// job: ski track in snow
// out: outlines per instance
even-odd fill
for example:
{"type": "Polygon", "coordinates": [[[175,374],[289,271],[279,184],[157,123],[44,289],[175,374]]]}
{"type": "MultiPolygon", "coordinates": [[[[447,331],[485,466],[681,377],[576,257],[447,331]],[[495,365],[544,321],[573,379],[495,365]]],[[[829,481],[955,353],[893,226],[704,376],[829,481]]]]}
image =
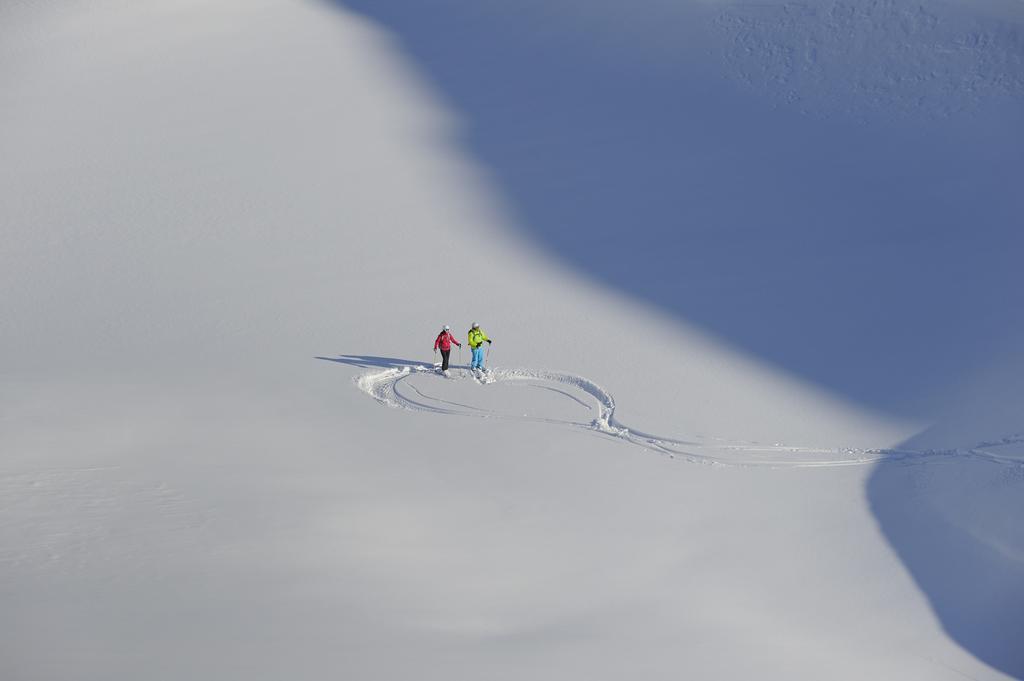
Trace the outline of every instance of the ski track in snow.
{"type": "Polygon", "coordinates": [[[477,380],[467,369],[453,369],[453,377],[486,385],[498,383],[516,384],[544,389],[559,394],[597,414],[591,421],[579,421],[506,413],[440,398],[406,380],[414,376],[425,376],[445,380],[432,368],[419,364],[365,373],[355,378],[357,387],[381,404],[390,407],[438,414],[547,423],[594,432],[651,451],[693,463],[718,466],[790,468],[834,467],[872,464],[883,460],[919,463],[956,459],[973,459],[1014,466],[1024,466],[1024,459],[998,454],[991,449],[1024,443],[1024,433],[980,443],[968,449],[922,450],[804,447],[731,440],[695,435],[687,439],[671,438],[644,432],[627,427],[615,418],[616,402],[610,393],[585,377],[555,371],[499,368],[489,370],[484,381],[477,380]]]}

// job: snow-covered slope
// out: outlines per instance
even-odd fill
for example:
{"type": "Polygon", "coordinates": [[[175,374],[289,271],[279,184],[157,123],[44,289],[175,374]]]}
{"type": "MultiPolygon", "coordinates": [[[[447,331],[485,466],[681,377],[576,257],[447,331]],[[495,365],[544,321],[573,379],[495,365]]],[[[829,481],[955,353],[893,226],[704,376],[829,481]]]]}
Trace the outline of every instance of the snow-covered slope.
{"type": "MultiPolygon", "coordinates": [[[[693,141],[731,136],[730,103],[791,122],[738,134],[729,150],[738,175],[764,135],[806,124],[824,141],[836,115],[870,126],[880,113],[916,121],[915,102],[945,102],[944,88],[964,75],[959,51],[940,68],[894,48],[874,53],[857,40],[859,18],[799,40],[820,43],[821,73],[786,55],[785,42],[803,35],[772,11],[747,32],[735,30],[764,8],[690,6],[711,24],[693,24],[684,35],[713,41],[678,51],[679,3],[523,3],[515,24],[503,3],[430,2],[404,8],[420,33],[395,20],[398,4],[286,0],[71,1],[0,6],[0,271],[5,323],[0,339],[0,623],[0,674],[4,679],[641,678],[1002,678],[1023,673],[1017,635],[1021,627],[1020,444],[994,440],[1018,434],[1019,318],[1012,313],[1014,233],[983,224],[995,266],[984,284],[968,285],[955,310],[974,309],[993,290],[975,331],[990,338],[998,320],[1005,337],[969,348],[986,362],[951,362],[951,377],[909,376],[899,399],[872,399],[855,375],[883,376],[869,356],[885,346],[886,326],[853,325],[853,336],[810,361],[793,360],[811,344],[791,322],[829,268],[800,251],[810,276],[769,276],[750,254],[727,262],[722,247],[744,235],[707,229],[675,241],[666,237],[661,184],[643,203],[640,188],[678,149],[657,135],[677,128],[693,141]],[[490,333],[495,382],[480,384],[456,367],[451,381],[429,372],[433,336],[443,322],[460,332],[474,320],[490,333]],[[849,55],[872,75],[930,70],[933,80],[856,112],[826,70],[849,55]],[[693,121],[643,104],[654,86],[681,75],[679,93],[700,92],[707,104],[693,121]],[[746,336],[710,310],[740,301],[739,290],[774,305],[746,336]],[[780,68],[806,97],[794,120],[770,79],[780,68]],[[617,116],[605,117],[607,99],[587,99],[616,67],[617,116]],[[705,292],[706,308],[668,302],[688,286],[705,292]],[[525,55],[521,73],[542,73],[532,94],[506,67],[525,55]],[[960,397],[929,398],[934,385],[961,389],[960,397]],[[439,59],[430,31],[451,51],[439,59]]],[[[999,124],[1020,101],[1017,9],[971,12],[985,27],[968,60],[985,78],[946,112],[961,130],[984,129],[1003,151],[969,158],[975,169],[1020,170],[1020,141],[999,124]]],[[[675,178],[703,200],[672,229],[719,209],[727,226],[752,215],[724,177],[713,142],[698,150],[710,175],[682,163],[675,178]]],[[[973,283],[984,253],[958,232],[950,237],[973,283]]],[[[841,297],[822,319],[831,334],[865,308],[841,297]]],[[[964,203],[1002,214],[1014,206],[995,187],[964,203]]],[[[940,335],[900,327],[897,359],[911,361],[912,340],[940,335]]],[[[913,366],[927,374],[953,347],[940,338],[940,351],[913,366]]],[[[777,190],[800,165],[771,163],[777,190]]],[[[900,233],[901,248],[931,248],[927,236],[900,233]]],[[[873,283],[872,274],[851,265],[842,278],[873,283]]],[[[784,245],[808,236],[777,225],[784,245]]],[[[858,257],[889,237],[870,233],[858,257]]],[[[767,236],[753,250],[779,255],[767,236]]],[[[907,302],[899,285],[887,312],[907,302]]],[[[859,173],[877,156],[852,160],[859,173]]]]}

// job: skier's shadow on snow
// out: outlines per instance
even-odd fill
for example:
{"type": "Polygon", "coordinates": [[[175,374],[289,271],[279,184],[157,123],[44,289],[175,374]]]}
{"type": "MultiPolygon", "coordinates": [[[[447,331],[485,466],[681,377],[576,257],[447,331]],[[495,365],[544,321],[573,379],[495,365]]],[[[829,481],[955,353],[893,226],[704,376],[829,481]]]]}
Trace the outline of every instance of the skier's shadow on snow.
{"type": "Polygon", "coordinates": [[[334,362],[362,368],[401,368],[411,366],[429,364],[426,362],[396,358],[359,355],[347,355],[343,354],[336,357],[330,357],[318,356],[314,359],[334,362]]]}

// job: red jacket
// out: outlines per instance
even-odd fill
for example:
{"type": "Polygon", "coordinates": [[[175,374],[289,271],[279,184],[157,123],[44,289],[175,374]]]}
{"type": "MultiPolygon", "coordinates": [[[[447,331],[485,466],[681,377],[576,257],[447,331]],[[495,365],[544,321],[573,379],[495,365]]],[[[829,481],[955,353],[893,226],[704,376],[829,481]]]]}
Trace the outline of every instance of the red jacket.
{"type": "Polygon", "coordinates": [[[435,340],[434,347],[435,352],[439,348],[444,351],[449,351],[452,343],[460,347],[462,346],[449,331],[442,331],[435,340]]]}

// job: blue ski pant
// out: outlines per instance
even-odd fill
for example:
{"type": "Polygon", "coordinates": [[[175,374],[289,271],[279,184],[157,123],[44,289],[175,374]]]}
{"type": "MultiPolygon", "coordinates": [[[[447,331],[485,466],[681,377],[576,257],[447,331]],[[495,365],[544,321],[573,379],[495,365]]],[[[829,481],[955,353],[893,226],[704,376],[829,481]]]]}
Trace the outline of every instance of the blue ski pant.
{"type": "Polygon", "coordinates": [[[484,364],[484,350],[482,345],[472,348],[472,359],[471,368],[483,368],[484,364]]]}

